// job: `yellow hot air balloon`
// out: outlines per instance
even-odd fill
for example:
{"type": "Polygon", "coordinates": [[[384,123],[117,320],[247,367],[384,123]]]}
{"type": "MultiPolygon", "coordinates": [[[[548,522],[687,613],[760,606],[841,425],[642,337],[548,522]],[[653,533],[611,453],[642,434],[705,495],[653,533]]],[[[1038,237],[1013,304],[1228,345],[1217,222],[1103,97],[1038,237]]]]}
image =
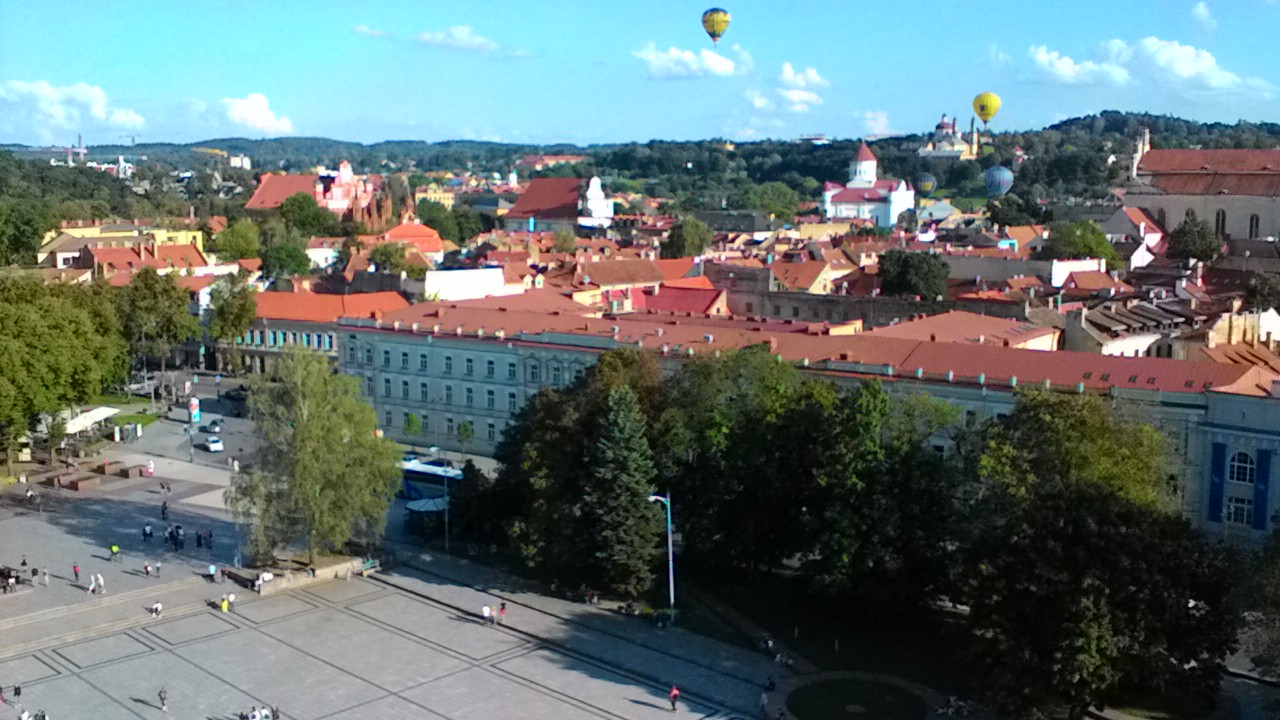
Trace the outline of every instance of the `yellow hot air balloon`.
{"type": "Polygon", "coordinates": [[[986,124],[998,113],[1001,107],[1001,100],[999,96],[991,92],[984,92],[975,97],[973,101],[973,108],[977,116],[986,124]]]}
{"type": "Polygon", "coordinates": [[[702,26],[706,32],[711,37],[714,45],[722,37],[730,23],[730,14],[722,8],[711,8],[704,12],[701,19],[702,26]]]}

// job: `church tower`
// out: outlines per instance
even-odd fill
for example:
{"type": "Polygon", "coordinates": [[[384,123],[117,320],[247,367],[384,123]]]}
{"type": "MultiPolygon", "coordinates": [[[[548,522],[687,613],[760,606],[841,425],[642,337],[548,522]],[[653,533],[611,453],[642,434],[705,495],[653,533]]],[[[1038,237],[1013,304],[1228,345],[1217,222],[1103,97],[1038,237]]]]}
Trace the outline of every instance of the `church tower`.
{"type": "Polygon", "coordinates": [[[861,187],[872,187],[876,183],[878,172],[878,163],[877,159],[865,142],[860,145],[857,154],[850,166],[848,187],[854,188],[861,187]]]}

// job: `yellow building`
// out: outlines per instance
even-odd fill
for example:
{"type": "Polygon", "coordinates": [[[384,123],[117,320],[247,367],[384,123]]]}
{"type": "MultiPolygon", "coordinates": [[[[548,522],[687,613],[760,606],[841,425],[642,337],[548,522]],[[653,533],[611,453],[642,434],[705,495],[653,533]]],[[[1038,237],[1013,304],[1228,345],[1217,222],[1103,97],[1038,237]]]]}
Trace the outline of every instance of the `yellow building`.
{"type": "Polygon", "coordinates": [[[42,266],[65,267],[69,259],[79,254],[80,250],[86,246],[101,242],[114,241],[144,240],[161,245],[193,245],[203,253],[205,244],[205,234],[199,229],[170,229],[130,223],[108,223],[88,225],[71,224],[65,227],[49,231],[42,239],[41,246],[37,253],[37,263],[42,266]]]}
{"type": "Polygon", "coordinates": [[[423,200],[427,200],[433,202],[438,203],[451,210],[455,202],[455,194],[445,189],[441,185],[434,183],[430,183],[426,185],[417,187],[414,192],[414,201],[415,205],[423,200]]]}

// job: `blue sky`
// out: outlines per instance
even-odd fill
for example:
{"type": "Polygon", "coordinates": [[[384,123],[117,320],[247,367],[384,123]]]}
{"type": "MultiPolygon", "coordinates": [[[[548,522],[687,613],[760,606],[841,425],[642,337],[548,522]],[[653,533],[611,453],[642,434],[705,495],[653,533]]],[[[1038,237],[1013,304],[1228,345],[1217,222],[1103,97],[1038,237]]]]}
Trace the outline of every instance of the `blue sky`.
{"type": "Polygon", "coordinates": [[[1105,109],[1167,113],[1200,120],[1275,120],[1280,112],[1280,47],[1271,31],[1280,24],[1280,0],[1075,0],[1071,3],[988,0],[981,2],[726,1],[733,23],[714,49],[698,23],[706,3],[661,0],[633,3],[508,0],[502,2],[267,0],[93,2],[0,0],[0,142],[66,143],[82,132],[90,146],[138,134],[140,142],[185,142],[216,137],[323,136],[354,141],[480,139],[514,142],[596,142],[723,137],[743,140],[822,132],[834,137],[928,130],[943,112],[970,117],[969,102],[980,91],[993,90],[1005,99],[995,129],[1027,129],[1105,109]]]}

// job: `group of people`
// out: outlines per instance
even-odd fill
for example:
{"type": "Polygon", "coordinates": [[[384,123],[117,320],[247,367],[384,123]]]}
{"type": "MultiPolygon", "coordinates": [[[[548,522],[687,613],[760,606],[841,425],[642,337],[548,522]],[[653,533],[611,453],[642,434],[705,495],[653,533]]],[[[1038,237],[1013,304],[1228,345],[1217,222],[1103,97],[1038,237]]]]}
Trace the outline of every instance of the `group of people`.
{"type": "Polygon", "coordinates": [[[255,705],[248,712],[242,711],[238,714],[239,720],[270,720],[282,718],[277,707],[273,705],[271,706],[265,706],[259,710],[255,705]]]}
{"type": "MultiPolygon", "coordinates": [[[[4,567],[3,574],[0,578],[0,587],[4,593],[16,592],[19,585],[24,582],[28,572],[30,577],[29,583],[34,587],[41,574],[40,569],[28,563],[27,559],[23,555],[18,569],[4,567]]],[[[49,586],[49,572],[47,568],[43,572],[43,581],[45,586],[49,586]]]]}
{"type": "Polygon", "coordinates": [[[481,615],[482,623],[489,626],[495,626],[501,623],[505,623],[506,609],[506,603],[502,602],[496,607],[488,605],[484,605],[481,610],[481,615]]]}

